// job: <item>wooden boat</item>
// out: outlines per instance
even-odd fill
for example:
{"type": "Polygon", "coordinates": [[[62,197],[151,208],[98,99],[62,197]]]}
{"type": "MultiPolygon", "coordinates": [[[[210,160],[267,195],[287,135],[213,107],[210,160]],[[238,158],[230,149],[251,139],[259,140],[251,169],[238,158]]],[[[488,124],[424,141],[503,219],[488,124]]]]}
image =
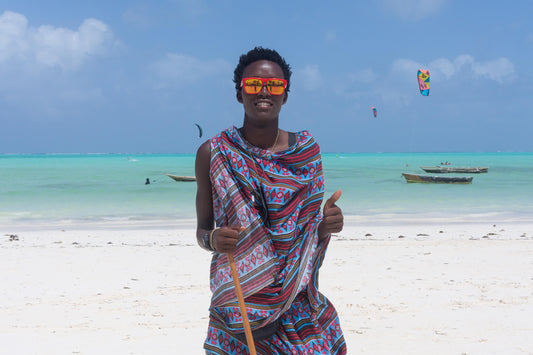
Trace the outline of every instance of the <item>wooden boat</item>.
{"type": "Polygon", "coordinates": [[[420,168],[424,170],[425,172],[430,173],[487,173],[488,171],[488,167],[461,167],[441,166],[429,167],[421,166],[420,168]]]}
{"type": "Polygon", "coordinates": [[[460,176],[462,177],[452,176],[454,177],[446,176],[436,176],[426,175],[410,174],[402,173],[403,177],[405,178],[408,183],[450,183],[467,184],[472,182],[473,177],[468,177],[460,176]]]}
{"type": "Polygon", "coordinates": [[[185,182],[196,181],[196,177],[192,176],[182,176],[165,173],[165,174],[176,181],[183,181],[185,182]]]}

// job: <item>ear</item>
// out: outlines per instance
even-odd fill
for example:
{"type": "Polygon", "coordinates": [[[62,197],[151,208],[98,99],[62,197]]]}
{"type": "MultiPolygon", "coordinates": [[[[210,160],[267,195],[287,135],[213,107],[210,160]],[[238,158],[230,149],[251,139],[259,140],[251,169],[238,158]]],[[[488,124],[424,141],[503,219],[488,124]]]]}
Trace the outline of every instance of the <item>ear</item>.
{"type": "Polygon", "coordinates": [[[282,104],[285,104],[287,102],[288,98],[288,92],[285,91],[284,94],[284,98],[282,104]]]}
{"type": "Polygon", "coordinates": [[[238,90],[236,94],[237,101],[241,103],[243,103],[242,91],[240,90],[238,90]]]}

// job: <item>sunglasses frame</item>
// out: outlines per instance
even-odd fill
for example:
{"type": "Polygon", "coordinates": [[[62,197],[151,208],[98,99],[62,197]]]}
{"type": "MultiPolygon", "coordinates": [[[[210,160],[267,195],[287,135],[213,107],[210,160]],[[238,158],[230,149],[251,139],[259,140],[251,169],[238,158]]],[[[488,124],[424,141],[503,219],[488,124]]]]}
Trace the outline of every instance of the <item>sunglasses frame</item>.
{"type": "Polygon", "coordinates": [[[265,85],[266,85],[268,92],[272,95],[281,95],[286,92],[287,84],[287,80],[279,78],[272,77],[270,78],[248,77],[244,78],[242,78],[241,85],[241,86],[247,94],[255,95],[259,93],[265,85]],[[259,80],[262,82],[262,86],[260,90],[256,93],[251,93],[246,90],[246,88],[245,81],[250,79],[259,80]],[[271,91],[271,87],[267,84],[269,80],[279,80],[283,82],[283,90],[282,92],[278,94],[271,91]]]}

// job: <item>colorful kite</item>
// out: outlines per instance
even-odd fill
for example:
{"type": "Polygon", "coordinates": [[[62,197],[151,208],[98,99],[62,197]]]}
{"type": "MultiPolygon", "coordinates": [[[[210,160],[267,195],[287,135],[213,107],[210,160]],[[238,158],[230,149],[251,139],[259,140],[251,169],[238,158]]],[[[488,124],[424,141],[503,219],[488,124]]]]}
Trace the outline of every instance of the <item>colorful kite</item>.
{"type": "Polygon", "coordinates": [[[429,87],[430,77],[429,70],[419,69],[418,72],[418,78],[419,88],[422,95],[427,96],[429,95],[429,87]]]}
{"type": "Polygon", "coordinates": [[[376,108],[371,106],[371,108],[373,112],[373,116],[376,117],[377,117],[377,112],[376,108]]]}

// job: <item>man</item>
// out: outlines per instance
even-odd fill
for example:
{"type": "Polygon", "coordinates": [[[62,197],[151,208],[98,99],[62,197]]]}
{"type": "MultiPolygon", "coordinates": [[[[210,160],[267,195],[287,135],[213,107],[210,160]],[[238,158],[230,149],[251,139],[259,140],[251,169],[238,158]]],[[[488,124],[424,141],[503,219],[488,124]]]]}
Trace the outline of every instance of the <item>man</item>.
{"type": "Polygon", "coordinates": [[[247,354],[248,350],[243,332],[242,320],[228,262],[227,253],[234,254],[256,347],[258,354],[346,354],[346,346],[334,306],[317,290],[318,272],[332,233],[341,232],[343,225],[342,211],[335,203],[341,195],[339,190],[326,202],[322,213],[320,209],[324,191],[324,180],[319,146],[308,131],[290,132],[279,129],[279,114],[288,97],[291,72],[290,67],[276,51],[257,47],[241,56],[234,73],[237,100],[244,107],[244,120],[241,128],[232,127],[222,132],[200,146],[196,159],[197,197],[197,242],[205,249],[213,252],[211,267],[211,286],[212,294],[208,334],[204,346],[207,354],[247,354]]]}

